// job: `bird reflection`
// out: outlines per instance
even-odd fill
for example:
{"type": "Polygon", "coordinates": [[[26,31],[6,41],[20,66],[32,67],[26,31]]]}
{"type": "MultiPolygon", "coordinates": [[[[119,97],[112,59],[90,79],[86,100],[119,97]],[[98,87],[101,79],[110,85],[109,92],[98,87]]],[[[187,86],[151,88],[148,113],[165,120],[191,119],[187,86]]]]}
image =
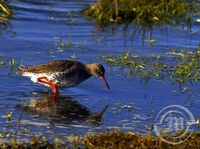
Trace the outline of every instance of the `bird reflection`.
{"type": "Polygon", "coordinates": [[[75,101],[72,97],[68,96],[50,96],[46,95],[46,96],[35,98],[30,100],[26,105],[20,106],[20,108],[24,111],[29,113],[33,115],[38,115],[42,116],[47,117],[52,121],[54,122],[63,123],[83,122],[90,122],[90,124],[95,124],[95,125],[99,124],[102,118],[102,117],[108,106],[108,105],[101,111],[97,113],[93,113],[86,107],[82,105],[77,101],[75,101]]]}
{"type": "Polygon", "coordinates": [[[12,27],[10,23],[11,22],[5,22],[7,21],[3,22],[5,21],[2,22],[1,20],[2,18],[0,15],[0,35],[1,37],[6,30],[7,35],[9,32],[11,36],[14,36],[16,34],[12,31],[12,27]]]}

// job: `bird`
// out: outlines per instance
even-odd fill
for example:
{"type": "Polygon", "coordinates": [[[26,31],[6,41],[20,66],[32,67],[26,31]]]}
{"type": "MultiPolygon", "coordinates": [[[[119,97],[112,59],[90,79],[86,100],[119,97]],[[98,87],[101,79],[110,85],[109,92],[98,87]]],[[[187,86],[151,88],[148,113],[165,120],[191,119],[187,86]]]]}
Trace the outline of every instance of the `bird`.
{"type": "Polygon", "coordinates": [[[18,69],[17,73],[22,76],[28,77],[35,83],[39,83],[52,88],[53,89],[53,93],[55,96],[59,94],[59,89],[72,87],[77,85],[84,81],[93,76],[98,77],[105,83],[106,87],[110,90],[110,88],[107,81],[105,77],[105,69],[102,64],[97,63],[89,64],[84,64],[78,61],[72,60],[55,60],[45,63],[46,64],[27,66],[29,67],[23,67],[18,69]]]}

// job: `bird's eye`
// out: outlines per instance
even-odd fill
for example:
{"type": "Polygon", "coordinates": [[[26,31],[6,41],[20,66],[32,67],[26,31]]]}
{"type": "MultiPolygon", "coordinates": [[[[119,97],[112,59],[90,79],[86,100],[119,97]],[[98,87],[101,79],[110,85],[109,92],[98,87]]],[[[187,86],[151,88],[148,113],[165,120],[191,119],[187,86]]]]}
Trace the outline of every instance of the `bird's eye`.
{"type": "Polygon", "coordinates": [[[101,75],[101,71],[97,68],[96,70],[99,77],[101,75]]]}
{"type": "Polygon", "coordinates": [[[97,67],[96,66],[96,71],[99,77],[103,76],[103,72],[97,67]]]}
{"type": "Polygon", "coordinates": [[[102,76],[103,76],[103,75],[102,71],[99,71],[99,75],[102,76]]]}

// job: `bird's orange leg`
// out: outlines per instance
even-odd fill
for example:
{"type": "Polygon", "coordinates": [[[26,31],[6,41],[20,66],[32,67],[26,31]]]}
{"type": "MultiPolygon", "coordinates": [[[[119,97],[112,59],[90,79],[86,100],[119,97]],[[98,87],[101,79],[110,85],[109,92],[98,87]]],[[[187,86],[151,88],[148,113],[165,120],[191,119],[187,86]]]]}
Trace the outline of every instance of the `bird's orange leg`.
{"type": "Polygon", "coordinates": [[[54,96],[60,95],[59,94],[59,93],[57,85],[54,83],[47,81],[47,78],[43,76],[44,77],[41,77],[37,78],[37,81],[48,85],[52,87],[53,89],[54,96]]]}

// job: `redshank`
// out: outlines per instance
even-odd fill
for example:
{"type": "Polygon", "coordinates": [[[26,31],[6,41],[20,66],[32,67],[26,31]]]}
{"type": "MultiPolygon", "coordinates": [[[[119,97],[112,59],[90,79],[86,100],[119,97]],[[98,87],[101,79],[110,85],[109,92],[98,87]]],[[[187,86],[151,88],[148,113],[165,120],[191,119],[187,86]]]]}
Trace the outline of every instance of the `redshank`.
{"type": "Polygon", "coordinates": [[[49,87],[53,88],[53,91],[54,95],[58,95],[59,91],[57,90],[60,88],[68,88],[77,85],[87,79],[93,76],[99,77],[106,85],[109,90],[110,88],[106,80],[104,75],[105,71],[104,67],[100,64],[82,64],[81,62],[70,60],[54,60],[56,61],[49,62],[45,64],[33,66],[26,67],[19,70],[18,71],[19,74],[23,76],[29,77],[33,82],[42,84],[49,87]]]}

